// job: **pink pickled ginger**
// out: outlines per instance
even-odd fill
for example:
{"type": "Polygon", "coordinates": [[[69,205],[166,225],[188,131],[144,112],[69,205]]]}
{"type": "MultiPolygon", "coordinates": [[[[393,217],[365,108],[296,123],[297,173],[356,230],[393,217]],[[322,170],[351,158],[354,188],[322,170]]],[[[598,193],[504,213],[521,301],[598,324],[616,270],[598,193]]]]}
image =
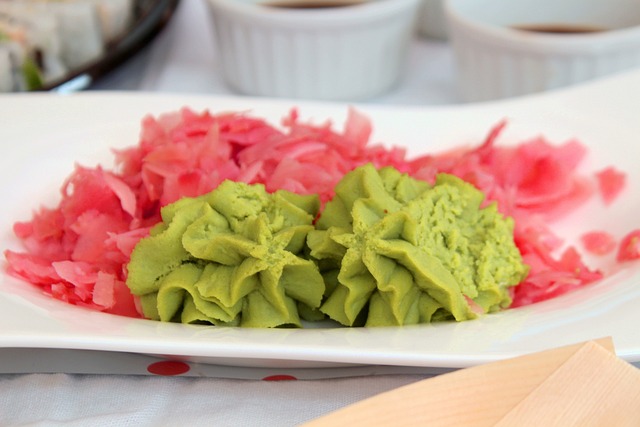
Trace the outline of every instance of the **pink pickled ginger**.
{"type": "MultiPolygon", "coordinates": [[[[408,160],[404,149],[370,144],[372,125],[367,117],[353,109],[349,110],[344,129],[338,132],[328,123],[321,125],[301,123],[296,110],[292,110],[279,127],[241,113],[212,114],[208,112],[197,113],[186,108],[166,115],[144,118],[139,143],[126,149],[115,151],[115,170],[77,166],[62,188],[60,204],[54,208],[40,208],[29,221],[15,223],[14,231],[24,244],[24,252],[5,251],[9,272],[40,287],[51,296],[70,303],[121,315],[138,316],[133,298],[126,287],[126,265],[134,246],[160,218],[160,207],[186,196],[195,196],[211,191],[225,179],[264,184],[268,191],[284,189],[303,194],[317,193],[323,202],[330,200],[335,186],[344,174],[358,166],[371,162],[377,167],[390,165],[417,178],[432,180],[438,172],[452,173],[472,183],[485,192],[489,201],[497,201],[501,211],[515,219],[515,240],[531,270],[526,280],[514,289],[514,306],[529,304],[556,296],[600,278],[602,273],[588,269],[575,248],[569,248],[556,259],[550,255],[561,243],[545,224],[550,219],[564,215],[593,194],[596,184],[593,179],[579,174],[576,169],[586,151],[576,140],[555,146],[540,137],[511,147],[497,147],[496,141],[505,123],[496,126],[484,143],[474,148],[461,148],[445,153],[427,155],[408,160]]],[[[599,179],[609,200],[621,190],[620,175],[604,171],[599,179]]],[[[637,236],[627,242],[624,258],[635,257],[637,236]]]]}

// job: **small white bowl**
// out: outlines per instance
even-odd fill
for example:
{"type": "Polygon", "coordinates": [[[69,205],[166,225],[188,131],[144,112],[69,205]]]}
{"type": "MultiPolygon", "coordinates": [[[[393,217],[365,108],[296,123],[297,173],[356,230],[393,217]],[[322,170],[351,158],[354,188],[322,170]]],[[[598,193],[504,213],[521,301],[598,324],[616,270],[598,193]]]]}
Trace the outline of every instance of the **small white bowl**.
{"type": "Polygon", "coordinates": [[[640,66],[640,0],[447,0],[445,10],[450,38],[456,58],[459,91],[464,101],[481,101],[523,95],[567,86],[635,67],[640,66]],[[556,34],[521,30],[518,26],[540,26],[544,25],[563,26],[566,30],[575,27],[589,27],[603,30],[596,32],[556,34]]]}
{"type": "Polygon", "coordinates": [[[236,90],[247,95],[326,100],[360,100],[379,95],[392,88],[401,77],[410,40],[415,30],[414,21],[420,0],[365,0],[362,4],[340,7],[308,9],[280,8],[265,5],[269,0],[207,0],[215,32],[222,73],[227,83],[236,90]]]}

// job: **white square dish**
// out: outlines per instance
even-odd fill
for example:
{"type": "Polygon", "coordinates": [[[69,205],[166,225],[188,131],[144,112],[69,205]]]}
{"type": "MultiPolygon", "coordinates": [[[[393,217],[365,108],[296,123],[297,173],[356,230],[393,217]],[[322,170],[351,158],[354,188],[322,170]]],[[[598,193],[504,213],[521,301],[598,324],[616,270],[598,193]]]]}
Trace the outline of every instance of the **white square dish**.
{"type": "MultiPolygon", "coordinates": [[[[176,356],[193,361],[250,366],[315,367],[356,364],[460,368],[604,336],[612,336],[620,357],[631,362],[640,362],[640,335],[637,326],[640,316],[640,262],[633,262],[601,281],[549,301],[492,314],[473,321],[392,328],[325,328],[261,330],[226,327],[191,326],[120,317],[65,304],[42,294],[38,289],[4,274],[0,278],[0,348],[54,348],[114,351],[176,356]]],[[[357,105],[374,123],[374,140],[406,147],[410,154],[438,151],[458,145],[478,143],[495,123],[507,117],[510,124],[499,142],[507,144],[542,134],[556,143],[576,137],[589,149],[589,168],[595,169],[612,164],[627,173],[629,189],[619,201],[606,209],[594,202],[554,225],[562,236],[575,240],[580,231],[604,227],[618,234],[640,226],[636,216],[640,203],[640,171],[636,165],[640,155],[640,123],[635,118],[640,96],[640,73],[636,72],[553,94],[465,107],[423,108],[357,105]]],[[[110,166],[110,149],[135,145],[142,116],[176,110],[184,106],[215,111],[247,111],[276,124],[293,106],[291,102],[249,98],[111,93],[85,93],[61,98],[44,94],[2,97],[0,113],[6,120],[0,131],[5,150],[0,160],[0,195],[6,202],[0,216],[0,239],[3,249],[20,247],[10,228],[15,221],[26,219],[39,205],[56,203],[58,188],[75,164],[110,166]]],[[[298,102],[300,116],[319,123],[331,118],[338,127],[348,111],[343,104],[298,102]]]]}

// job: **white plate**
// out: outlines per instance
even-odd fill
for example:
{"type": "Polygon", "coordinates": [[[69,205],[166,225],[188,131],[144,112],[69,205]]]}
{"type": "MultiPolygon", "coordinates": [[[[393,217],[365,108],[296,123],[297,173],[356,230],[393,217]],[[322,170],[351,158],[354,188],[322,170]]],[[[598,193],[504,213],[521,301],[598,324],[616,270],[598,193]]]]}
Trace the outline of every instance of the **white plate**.
{"type": "MultiPolygon", "coordinates": [[[[619,356],[631,362],[640,362],[640,263],[632,263],[605,280],[553,300],[484,317],[475,321],[395,328],[284,329],[264,330],[179,325],[125,318],[91,311],[55,301],[23,282],[4,276],[0,277],[0,347],[27,347],[113,351],[178,356],[201,362],[250,366],[295,367],[320,367],[338,364],[365,364],[451,368],[466,367],[534,351],[605,336],[613,337],[619,356]]],[[[405,108],[365,105],[357,106],[372,118],[375,128],[375,140],[407,147],[411,153],[424,153],[466,143],[479,143],[491,126],[506,116],[511,122],[499,143],[508,144],[541,134],[558,143],[574,136],[590,148],[590,158],[584,167],[593,171],[612,164],[628,173],[629,188],[615,205],[605,208],[596,200],[554,226],[561,235],[573,240],[580,232],[604,227],[618,235],[640,226],[640,168],[636,165],[640,159],[640,72],[633,72],[565,91],[495,103],[441,108],[405,108]]],[[[20,248],[10,229],[13,222],[30,218],[31,212],[41,204],[55,205],[62,180],[71,172],[74,164],[113,166],[110,148],[136,145],[140,120],[145,114],[172,111],[188,105],[196,110],[252,110],[254,114],[276,123],[296,104],[303,118],[319,123],[333,117],[335,125],[340,127],[348,111],[345,105],[244,98],[111,93],[86,93],[64,97],[39,94],[0,96],[2,155],[0,159],[0,199],[5,203],[0,215],[0,241],[3,248],[20,248]]],[[[610,268],[611,261],[600,262],[602,268],[610,268]]]]}

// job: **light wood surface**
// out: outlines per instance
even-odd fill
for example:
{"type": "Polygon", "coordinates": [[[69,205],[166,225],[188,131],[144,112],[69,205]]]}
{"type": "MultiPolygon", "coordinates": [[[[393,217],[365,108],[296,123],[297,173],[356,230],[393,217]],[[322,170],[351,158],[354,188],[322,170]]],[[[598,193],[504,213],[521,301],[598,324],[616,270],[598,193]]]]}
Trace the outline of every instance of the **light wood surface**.
{"type": "Polygon", "coordinates": [[[604,338],[456,371],[425,380],[375,396],[305,424],[306,427],[341,426],[433,426],[437,427],[462,426],[519,426],[536,425],[553,426],[640,425],[640,370],[616,357],[611,339],[604,338]]]}

